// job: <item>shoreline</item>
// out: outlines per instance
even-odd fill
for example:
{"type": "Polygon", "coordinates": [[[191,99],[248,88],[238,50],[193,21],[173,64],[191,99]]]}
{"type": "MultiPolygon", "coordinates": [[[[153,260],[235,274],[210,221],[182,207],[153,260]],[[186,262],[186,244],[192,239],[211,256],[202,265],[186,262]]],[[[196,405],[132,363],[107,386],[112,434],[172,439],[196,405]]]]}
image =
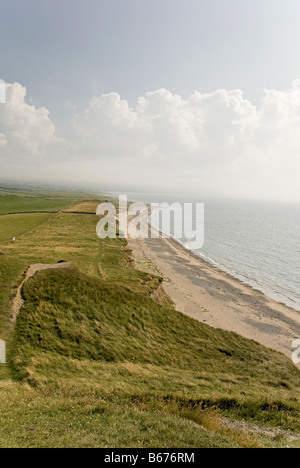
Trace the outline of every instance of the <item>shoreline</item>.
{"type": "Polygon", "coordinates": [[[269,300],[274,302],[287,308],[294,312],[298,313],[300,318],[300,305],[298,309],[286,303],[282,300],[278,300],[270,295],[266,292],[261,289],[258,284],[254,286],[249,282],[245,279],[240,278],[238,273],[233,272],[231,273],[230,269],[220,264],[216,261],[207,259],[203,256],[199,254],[192,250],[187,249],[183,244],[179,242],[175,239],[171,238],[170,240],[174,245],[176,247],[182,248],[184,252],[188,253],[192,256],[210,266],[220,272],[222,272],[230,278],[237,281],[243,285],[249,288],[255,292],[255,293],[260,294],[264,296],[269,300]]]}
{"type": "MultiPolygon", "coordinates": [[[[275,292],[270,289],[269,292],[266,287],[265,289],[253,280],[252,285],[250,279],[248,279],[241,274],[223,265],[217,261],[205,256],[206,255],[197,254],[197,252],[189,249],[185,247],[184,243],[176,239],[171,236],[169,240],[176,243],[175,244],[179,247],[183,248],[184,251],[188,252],[192,255],[201,260],[205,263],[228,275],[229,277],[234,279],[249,287],[258,293],[262,294],[273,301],[290,309],[299,313],[300,315],[300,305],[293,299],[275,292]]],[[[162,236],[162,232],[159,228],[155,227],[149,223],[149,229],[154,227],[161,237],[162,236]]],[[[149,212],[151,212],[151,204],[146,202],[145,204],[148,208],[149,212]]],[[[144,203],[138,201],[128,200],[128,203],[144,203]]]]}
{"type": "Polygon", "coordinates": [[[163,277],[163,286],[166,293],[173,301],[178,311],[212,327],[234,332],[238,334],[284,354],[291,358],[292,352],[292,342],[296,339],[300,339],[300,313],[291,307],[269,297],[260,290],[255,288],[214,265],[192,251],[188,250],[180,243],[173,239],[129,239],[128,243],[132,251],[137,268],[150,273],[158,274],[163,277]]]}
{"type": "Polygon", "coordinates": [[[215,268],[225,273],[230,277],[236,280],[249,287],[255,291],[262,294],[272,300],[300,314],[300,306],[292,299],[288,300],[288,298],[280,295],[279,293],[276,293],[270,289],[270,293],[253,280],[252,285],[250,279],[248,279],[242,275],[221,264],[214,260],[210,259],[204,255],[198,254],[188,249],[185,249],[184,244],[183,246],[184,249],[190,251],[192,255],[194,255],[201,260],[215,268]],[[294,303],[296,307],[293,307],[292,303],[294,303]],[[277,299],[275,296],[278,295],[277,299]]]}

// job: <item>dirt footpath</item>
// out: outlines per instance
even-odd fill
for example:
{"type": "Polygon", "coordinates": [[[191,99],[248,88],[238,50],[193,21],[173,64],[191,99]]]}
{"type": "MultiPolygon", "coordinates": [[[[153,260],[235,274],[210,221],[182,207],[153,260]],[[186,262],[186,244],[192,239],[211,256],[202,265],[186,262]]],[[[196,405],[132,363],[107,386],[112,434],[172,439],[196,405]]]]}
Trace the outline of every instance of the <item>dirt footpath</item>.
{"type": "Polygon", "coordinates": [[[50,264],[34,264],[30,265],[26,273],[25,277],[23,281],[17,289],[17,293],[13,301],[11,311],[11,320],[14,325],[16,321],[19,314],[24,301],[23,302],[22,295],[22,289],[25,283],[38,272],[42,270],[57,269],[69,268],[73,266],[73,263],[64,262],[66,263],[50,264]]]}

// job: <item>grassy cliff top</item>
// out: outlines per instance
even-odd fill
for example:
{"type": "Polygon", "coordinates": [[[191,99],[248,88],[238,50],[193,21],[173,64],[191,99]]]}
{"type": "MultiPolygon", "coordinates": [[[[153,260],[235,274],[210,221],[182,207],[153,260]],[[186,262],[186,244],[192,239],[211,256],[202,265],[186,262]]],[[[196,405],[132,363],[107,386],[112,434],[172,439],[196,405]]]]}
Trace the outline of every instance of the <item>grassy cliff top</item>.
{"type": "Polygon", "coordinates": [[[135,270],[125,240],[99,240],[96,235],[97,217],[68,212],[55,215],[33,232],[23,236],[13,243],[0,244],[0,273],[1,277],[0,300],[0,336],[8,342],[9,365],[0,367],[0,446],[27,447],[47,446],[54,447],[240,447],[300,446],[299,397],[300,373],[285,356],[231,333],[211,328],[175,311],[171,303],[161,290],[161,278],[135,270]],[[41,271],[25,283],[23,290],[24,303],[14,328],[9,321],[11,301],[27,267],[34,263],[55,263],[62,260],[70,262],[75,266],[67,269],[41,271]]]}

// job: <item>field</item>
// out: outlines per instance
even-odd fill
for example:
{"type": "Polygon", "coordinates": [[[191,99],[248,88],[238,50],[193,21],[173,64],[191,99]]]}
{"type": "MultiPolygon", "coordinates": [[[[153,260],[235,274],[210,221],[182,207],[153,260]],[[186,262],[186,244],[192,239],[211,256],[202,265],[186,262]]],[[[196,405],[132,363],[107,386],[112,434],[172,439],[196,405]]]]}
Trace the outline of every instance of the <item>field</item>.
{"type": "Polygon", "coordinates": [[[284,356],[234,334],[210,328],[175,311],[171,302],[162,292],[160,277],[135,270],[125,239],[99,240],[95,233],[98,217],[80,213],[95,211],[100,200],[84,201],[65,212],[58,213],[29,234],[0,245],[0,278],[0,337],[7,342],[9,364],[0,366],[0,447],[287,447],[300,447],[299,397],[300,373],[284,356]],[[25,283],[23,290],[24,303],[14,327],[10,321],[12,300],[28,266],[34,263],[56,263],[63,260],[74,264],[68,269],[41,271],[25,283]],[[242,430],[247,425],[255,425],[255,430],[242,430]]]}
{"type": "Polygon", "coordinates": [[[37,212],[50,212],[54,213],[67,207],[72,203],[72,201],[64,198],[47,198],[37,197],[9,195],[0,195],[0,214],[12,214],[16,213],[37,212]]]}
{"type": "Polygon", "coordinates": [[[33,213],[31,214],[2,215],[0,218],[0,242],[2,242],[19,236],[27,232],[32,230],[47,220],[51,216],[48,214],[33,213]]]}
{"type": "MultiPolygon", "coordinates": [[[[81,198],[79,193],[43,192],[38,192],[38,197],[35,191],[32,195],[30,192],[15,194],[11,192],[0,194],[0,242],[6,241],[26,233],[32,230],[46,221],[52,215],[62,210],[78,210],[78,205],[77,201],[81,198]]],[[[94,208],[95,202],[87,200],[80,209],[87,211],[94,208]]]]}

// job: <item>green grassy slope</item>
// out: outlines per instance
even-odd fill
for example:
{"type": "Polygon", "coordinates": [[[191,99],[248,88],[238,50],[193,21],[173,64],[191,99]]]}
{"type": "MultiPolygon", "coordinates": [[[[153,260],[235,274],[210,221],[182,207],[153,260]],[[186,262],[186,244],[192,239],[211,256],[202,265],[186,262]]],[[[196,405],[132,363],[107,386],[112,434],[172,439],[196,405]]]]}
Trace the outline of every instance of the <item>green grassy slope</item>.
{"type": "Polygon", "coordinates": [[[50,192],[48,196],[42,195],[36,196],[31,196],[23,194],[16,195],[3,192],[5,193],[0,194],[0,214],[20,213],[37,211],[46,212],[44,211],[55,212],[61,210],[67,207],[71,204],[78,200],[78,196],[72,194],[68,194],[56,196],[50,192]]]}
{"type": "Polygon", "coordinates": [[[286,357],[234,334],[210,328],[175,311],[166,298],[162,305],[152,299],[160,285],[160,279],[133,269],[126,242],[120,239],[101,241],[95,235],[96,217],[74,214],[59,214],[33,233],[1,248],[6,255],[0,258],[0,305],[1,309],[0,336],[8,341],[10,365],[0,367],[0,446],[158,447],[299,446],[299,441],[288,441],[284,433],[273,436],[245,434],[238,430],[222,428],[220,417],[240,419],[300,433],[299,412],[299,397],[300,373],[286,357]],[[62,259],[73,262],[74,269],[41,271],[25,284],[23,294],[25,301],[14,330],[9,323],[9,304],[14,291],[28,265],[32,263],[54,263],[62,259]]]}
{"type": "Polygon", "coordinates": [[[0,203],[0,213],[3,214],[39,211],[50,211],[54,212],[66,207],[69,203],[63,200],[49,199],[39,198],[33,197],[11,196],[1,196],[0,203]]]}
{"type": "Polygon", "coordinates": [[[47,220],[51,216],[48,214],[33,213],[29,214],[6,215],[0,216],[0,242],[8,240],[21,235],[27,232],[32,230],[47,220]]]}

